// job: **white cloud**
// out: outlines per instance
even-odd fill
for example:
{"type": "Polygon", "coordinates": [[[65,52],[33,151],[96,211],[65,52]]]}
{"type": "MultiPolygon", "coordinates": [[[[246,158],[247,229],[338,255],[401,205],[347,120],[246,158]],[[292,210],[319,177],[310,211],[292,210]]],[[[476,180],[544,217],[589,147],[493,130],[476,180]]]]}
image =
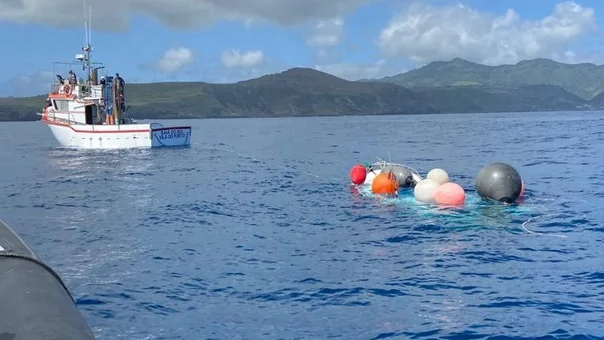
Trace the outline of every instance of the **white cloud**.
{"type": "MultiPolygon", "coordinates": [[[[104,0],[94,2],[92,23],[95,29],[114,30],[122,30],[128,27],[129,17],[133,14],[140,14],[153,17],[167,25],[180,28],[187,28],[213,22],[220,19],[237,20],[246,23],[261,21],[268,21],[284,26],[297,24],[310,19],[326,19],[346,14],[361,5],[375,0],[207,0],[104,0]]],[[[83,21],[83,6],[81,0],[63,0],[59,1],[39,0],[0,0],[0,21],[4,20],[27,23],[38,23],[47,25],[80,27],[83,21]]]]}
{"type": "Polygon", "coordinates": [[[598,30],[593,8],[585,8],[574,2],[564,2],[556,5],[552,14],[539,20],[521,20],[517,12],[510,8],[503,16],[496,16],[487,12],[481,12],[461,5],[453,6],[435,7],[422,3],[413,3],[402,12],[395,16],[381,32],[379,40],[379,47],[386,56],[408,58],[415,63],[425,63],[436,60],[448,60],[456,57],[487,64],[515,63],[520,60],[541,57],[549,58],[559,56],[566,58],[575,58],[573,53],[567,53],[569,45],[581,37],[598,30]]]}
{"type": "Polygon", "coordinates": [[[178,48],[172,48],[165,51],[160,59],[157,64],[157,69],[161,71],[172,73],[177,71],[190,64],[194,62],[194,54],[190,49],[183,47],[178,48]]]}
{"type": "Polygon", "coordinates": [[[258,65],[262,63],[264,59],[264,53],[260,50],[254,50],[243,52],[234,49],[229,51],[223,51],[221,56],[221,60],[223,65],[229,68],[240,67],[249,67],[258,65]]]}
{"type": "Polygon", "coordinates": [[[343,38],[344,32],[343,25],[344,27],[344,20],[338,17],[327,20],[320,20],[314,28],[314,34],[307,40],[307,44],[311,46],[334,46],[339,44],[343,38]]]}

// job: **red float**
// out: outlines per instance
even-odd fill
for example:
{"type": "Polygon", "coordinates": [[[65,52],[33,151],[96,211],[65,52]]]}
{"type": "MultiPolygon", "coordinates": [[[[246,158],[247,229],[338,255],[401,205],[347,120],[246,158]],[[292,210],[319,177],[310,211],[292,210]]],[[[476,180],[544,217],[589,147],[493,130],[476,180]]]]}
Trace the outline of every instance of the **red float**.
{"type": "Polygon", "coordinates": [[[350,171],[350,178],[353,184],[358,185],[363,184],[365,181],[367,173],[365,166],[358,164],[354,166],[353,166],[351,170],[350,171]]]}

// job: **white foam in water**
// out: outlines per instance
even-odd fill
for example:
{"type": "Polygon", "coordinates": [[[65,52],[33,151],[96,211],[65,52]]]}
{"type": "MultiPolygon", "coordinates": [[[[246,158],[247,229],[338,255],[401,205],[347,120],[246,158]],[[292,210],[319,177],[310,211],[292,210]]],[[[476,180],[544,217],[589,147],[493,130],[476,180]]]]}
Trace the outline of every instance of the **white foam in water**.
{"type": "MultiPolygon", "coordinates": [[[[423,218],[429,218],[442,217],[445,225],[463,227],[495,225],[496,224],[494,220],[489,223],[485,220],[483,215],[484,209],[489,209],[491,203],[486,203],[479,197],[475,194],[471,194],[466,193],[466,202],[463,207],[455,208],[440,208],[437,206],[420,202],[415,199],[412,191],[406,189],[399,191],[399,197],[385,198],[380,198],[378,202],[405,207],[403,212],[414,213],[423,218]]],[[[554,235],[535,232],[528,229],[527,224],[533,220],[542,216],[535,216],[532,207],[522,206],[505,207],[501,206],[506,212],[501,212],[510,217],[514,216],[524,219],[526,216],[526,221],[522,224],[521,228],[528,233],[549,236],[566,237],[562,235],[554,235]]],[[[369,197],[378,198],[379,196],[373,194],[370,185],[362,185],[357,187],[362,196],[369,197]]],[[[499,206],[493,205],[494,210],[499,206]]]]}

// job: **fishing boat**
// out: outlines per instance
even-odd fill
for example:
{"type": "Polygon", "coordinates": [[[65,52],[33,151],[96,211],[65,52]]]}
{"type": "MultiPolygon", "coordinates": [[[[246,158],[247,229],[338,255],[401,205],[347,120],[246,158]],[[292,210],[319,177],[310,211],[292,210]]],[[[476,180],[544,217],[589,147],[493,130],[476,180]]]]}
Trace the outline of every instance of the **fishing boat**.
{"type": "Polygon", "coordinates": [[[82,49],[83,53],[76,54],[74,62],[53,62],[55,71],[58,65],[69,65],[70,69],[65,80],[62,75],[56,74],[57,81],[52,85],[47,97],[45,107],[40,114],[42,123],[48,126],[59,144],[64,147],[108,149],[169,147],[189,146],[191,142],[191,126],[165,126],[157,122],[139,123],[129,117],[126,102],[125,83],[117,72],[115,76],[103,75],[99,78],[99,71],[106,67],[101,63],[93,63],[91,59],[92,49],[90,41],[90,29],[89,16],[85,15],[86,44],[82,49]],[[82,67],[86,78],[78,79],[72,69],[74,65],[82,67]]]}

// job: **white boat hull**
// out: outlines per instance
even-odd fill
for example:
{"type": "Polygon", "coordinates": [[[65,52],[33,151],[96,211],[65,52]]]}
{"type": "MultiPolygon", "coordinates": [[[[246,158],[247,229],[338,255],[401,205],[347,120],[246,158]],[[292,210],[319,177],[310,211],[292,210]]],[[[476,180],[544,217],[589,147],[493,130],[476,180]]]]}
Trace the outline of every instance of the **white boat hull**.
{"type": "Polygon", "coordinates": [[[366,175],[366,178],[363,184],[368,185],[372,185],[374,180],[382,171],[387,165],[392,165],[405,167],[411,171],[411,174],[416,183],[422,180],[421,176],[418,172],[411,168],[405,165],[394,163],[389,163],[382,160],[373,164],[372,165],[372,170],[368,171],[366,175]]]}
{"type": "Polygon", "coordinates": [[[191,138],[191,127],[165,127],[158,123],[144,124],[100,125],[77,125],[65,124],[42,120],[50,129],[55,138],[62,147],[97,149],[153,148],[162,147],[175,147],[190,146],[191,138]]]}
{"type": "Polygon", "coordinates": [[[375,169],[373,170],[368,172],[366,176],[366,178],[364,184],[368,185],[372,185],[374,179],[381,173],[381,169],[375,169]]]}

